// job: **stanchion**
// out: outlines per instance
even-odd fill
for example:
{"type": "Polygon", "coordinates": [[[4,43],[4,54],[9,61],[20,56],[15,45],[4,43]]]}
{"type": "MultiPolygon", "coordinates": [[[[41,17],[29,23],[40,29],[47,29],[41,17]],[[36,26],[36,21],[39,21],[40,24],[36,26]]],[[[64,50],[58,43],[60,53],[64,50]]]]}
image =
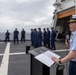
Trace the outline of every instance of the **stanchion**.
{"type": "Polygon", "coordinates": [[[30,46],[26,46],[26,52],[27,54],[30,49],[30,46]]]}
{"type": "Polygon", "coordinates": [[[62,64],[58,64],[56,70],[56,75],[63,75],[64,73],[64,65],[62,64]]]}

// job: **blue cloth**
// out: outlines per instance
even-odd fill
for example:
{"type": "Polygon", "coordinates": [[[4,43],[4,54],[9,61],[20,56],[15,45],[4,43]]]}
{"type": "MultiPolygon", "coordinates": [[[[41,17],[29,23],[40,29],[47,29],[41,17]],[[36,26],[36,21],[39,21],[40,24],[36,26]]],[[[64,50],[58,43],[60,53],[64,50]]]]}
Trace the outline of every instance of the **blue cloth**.
{"type": "Polygon", "coordinates": [[[56,36],[56,31],[54,29],[51,34],[51,40],[55,40],[56,36]]]}
{"type": "Polygon", "coordinates": [[[42,46],[42,31],[39,31],[37,35],[37,39],[38,45],[37,43],[38,47],[40,47],[42,46]]]}
{"type": "Polygon", "coordinates": [[[17,40],[17,44],[19,40],[18,36],[19,32],[19,31],[14,31],[14,45],[17,40]]]}
{"type": "Polygon", "coordinates": [[[55,44],[56,32],[55,30],[52,30],[51,37],[51,48],[55,50],[56,48],[55,44]]]}
{"type": "MultiPolygon", "coordinates": [[[[76,58],[75,58],[71,60],[72,62],[70,62],[69,67],[69,75],[76,75],[76,63],[73,63],[76,62],[76,58]]],[[[76,31],[71,33],[73,34],[73,35],[71,39],[70,40],[70,52],[74,50],[76,50],[76,31]]]]}
{"type": "Polygon", "coordinates": [[[19,31],[14,31],[14,38],[18,38],[19,31]]]}
{"type": "MultiPolygon", "coordinates": [[[[71,39],[70,40],[70,53],[72,50],[76,50],[76,31],[71,33],[73,34],[73,35],[71,39]]],[[[75,58],[73,59],[72,60],[72,61],[76,61],[76,58],[75,58]]]]}
{"type": "Polygon", "coordinates": [[[46,42],[49,48],[50,46],[50,32],[49,29],[46,33],[47,38],[46,36],[46,42]]]}
{"type": "Polygon", "coordinates": [[[6,32],[5,36],[7,37],[5,38],[9,38],[10,34],[9,32],[6,32]]]}
{"type": "Polygon", "coordinates": [[[21,31],[21,42],[24,41],[25,43],[25,34],[26,32],[25,31],[21,31]]]}
{"type": "Polygon", "coordinates": [[[46,39],[50,40],[50,32],[49,29],[46,33],[46,37],[47,35],[46,39]]]}
{"type": "Polygon", "coordinates": [[[24,38],[25,38],[25,31],[21,31],[21,37],[24,38]]]}
{"type": "Polygon", "coordinates": [[[69,75],[76,75],[76,63],[72,62],[70,62],[69,67],[69,75]]]}
{"type": "Polygon", "coordinates": [[[5,34],[5,42],[10,41],[10,34],[11,33],[7,32],[5,34]]]}
{"type": "Polygon", "coordinates": [[[33,39],[34,47],[37,47],[38,43],[36,42],[38,41],[37,38],[37,33],[39,32],[35,31],[33,35],[33,39]]]}
{"type": "Polygon", "coordinates": [[[31,35],[31,44],[34,45],[34,32],[32,30],[31,35]]]}
{"type": "Polygon", "coordinates": [[[46,37],[47,39],[46,31],[44,31],[43,34],[43,41],[45,47],[47,42],[46,37]]]}

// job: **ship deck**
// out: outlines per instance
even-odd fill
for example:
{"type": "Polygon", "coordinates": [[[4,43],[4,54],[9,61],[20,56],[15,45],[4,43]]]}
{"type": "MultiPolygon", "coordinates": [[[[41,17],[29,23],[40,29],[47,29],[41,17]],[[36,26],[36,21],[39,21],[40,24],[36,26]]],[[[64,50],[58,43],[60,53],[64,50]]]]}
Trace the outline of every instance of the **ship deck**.
{"type": "MultiPolygon", "coordinates": [[[[30,75],[30,54],[26,54],[26,46],[28,45],[32,45],[31,44],[30,41],[27,41],[24,43],[19,42],[19,44],[13,44],[13,42],[10,42],[10,48],[8,43],[8,47],[7,48],[7,43],[3,42],[0,42],[0,75],[30,75]]],[[[57,50],[66,49],[66,48],[64,43],[60,41],[61,42],[56,42],[56,44],[57,50]]],[[[54,67],[50,68],[50,72],[52,72],[49,74],[54,75],[56,75],[54,73],[55,69],[55,65],[54,67]]],[[[31,46],[32,47],[29,49],[33,50],[31,49],[35,49],[31,46]]],[[[66,69],[65,72],[66,70],[65,75],[67,75],[66,71],[67,73],[66,69]]]]}

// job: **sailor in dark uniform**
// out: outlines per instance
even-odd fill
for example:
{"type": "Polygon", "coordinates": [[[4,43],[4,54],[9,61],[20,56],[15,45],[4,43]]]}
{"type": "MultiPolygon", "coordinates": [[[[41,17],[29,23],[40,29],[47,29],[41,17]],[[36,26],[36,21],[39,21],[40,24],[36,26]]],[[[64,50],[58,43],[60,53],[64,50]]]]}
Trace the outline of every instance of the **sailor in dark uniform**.
{"type": "Polygon", "coordinates": [[[52,29],[51,36],[51,49],[52,49],[56,50],[55,41],[56,36],[56,32],[52,26],[51,31],[52,29]]]}
{"type": "Polygon", "coordinates": [[[23,42],[24,41],[25,43],[25,33],[26,33],[24,29],[22,29],[21,34],[21,42],[23,42]]]}
{"type": "Polygon", "coordinates": [[[38,38],[37,36],[38,40],[37,39],[38,42],[38,47],[41,47],[42,45],[42,33],[41,28],[38,28],[38,38]]]}
{"type": "Polygon", "coordinates": [[[38,43],[37,40],[38,42],[37,37],[37,32],[38,34],[36,27],[34,30],[33,39],[34,47],[38,47],[38,43]]]}
{"type": "Polygon", "coordinates": [[[9,42],[10,40],[10,34],[8,30],[7,31],[5,34],[5,42],[9,42]]]}
{"type": "Polygon", "coordinates": [[[43,43],[45,47],[46,45],[46,39],[47,35],[46,37],[46,31],[44,27],[43,31],[44,29],[43,34],[43,43]]]}
{"type": "Polygon", "coordinates": [[[14,44],[15,44],[17,40],[17,45],[19,43],[19,39],[18,34],[19,36],[19,31],[17,29],[17,27],[13,33],[14,37],[14,44]]]}
{"type": "Polygon", "coordinates": [[[50,33],[49,28],[47,28],[46,37],[47,35],[46,39],[48,48],[50,48],[50,33]]]}
{"type": "Polygon", "coordinates": [[[34,35],[34,30],[32,28],[31,31],[31,45],[34,45],[34,41],[33,38],[34,40],[34,36],[33,33],[34,35]]]}

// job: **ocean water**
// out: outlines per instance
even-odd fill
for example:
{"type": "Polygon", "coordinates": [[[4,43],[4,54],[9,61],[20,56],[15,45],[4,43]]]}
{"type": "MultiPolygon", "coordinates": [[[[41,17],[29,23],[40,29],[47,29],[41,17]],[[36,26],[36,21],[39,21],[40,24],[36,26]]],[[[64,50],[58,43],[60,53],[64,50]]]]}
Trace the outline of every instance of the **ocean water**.
{"type": "MultiPolygon", "coordinates": [[[[0,40],[5,40],[5,33],[0,33],[0,40]]],[[[30,33],[26,33],[25,40],[30,40],[30,33]]],[[[10,33],[10,40],[13,40],[13,33],[10,33]]],[[[19,34],[19,40],[21,40],[21,34],[19,34]]]]}

